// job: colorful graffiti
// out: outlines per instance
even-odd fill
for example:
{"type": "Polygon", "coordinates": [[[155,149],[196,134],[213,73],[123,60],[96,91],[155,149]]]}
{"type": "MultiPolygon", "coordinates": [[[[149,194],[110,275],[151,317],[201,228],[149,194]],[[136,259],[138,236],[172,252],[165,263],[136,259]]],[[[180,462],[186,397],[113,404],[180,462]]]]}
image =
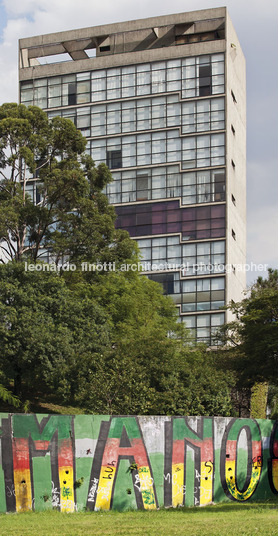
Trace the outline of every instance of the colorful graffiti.
{"type": "Polygon", "coordinates": [[[48,509],[53,508],[64,512],[136,508],[145,509],[155,509],[159,507],[204,505],[225,500],[242,501],[266,499],[278,493],[278,421],[211,417],[155,417],[79,415],[75,416],[0,414],[0,511],[5,512],[48,509]]]}

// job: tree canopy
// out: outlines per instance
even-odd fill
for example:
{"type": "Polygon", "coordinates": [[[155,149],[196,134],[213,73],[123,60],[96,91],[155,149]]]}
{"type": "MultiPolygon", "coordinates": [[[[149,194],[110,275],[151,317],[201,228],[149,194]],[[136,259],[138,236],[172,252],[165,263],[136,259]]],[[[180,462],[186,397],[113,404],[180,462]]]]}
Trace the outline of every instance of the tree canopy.
{"type": "Polygon", "coordinates": [[[0,266],[0,337],[1,343],[0,368],[5,387],[13,382],[16,394],[22,396],[22,400],[30,398],[29,391],[35,391],[41,396],[50,396],[61,403],[80,407],[92,413],[191,414],[213,414],[228,415],[231,411],[229,384],[225,373],[216,369],[213,356],[204,346],[195,348],[190,345],[182,324],[177,323],[177,311],[171,299],[163,295],[160,286],[136,272],[110,272],[105,277],[86,274],[86,279],[70,274],[25,271],[23,262],[12,262],[0,266]]]}
{"type": "Polygon", "coordinates": [[[268,274],[268,278],[259,277],[257,281],[250,290],[249,295],[239,303],[231,303],[230,308],[235,316],[235,320],[225,326],[225,339],[230,344],[233,349],[233,353],[235,366],[240,375],[242,383],[248,385],[252,385],[256,382],[263,382],[265,381],[277,384],[278,380],[277,374],[278,356],[278,270],[269,269],[268,274]]]}
{"type": "Polygon", "coordinates": [[[107,197],[101,192],[112,179],[110,171],[104,163],[95,168],[94,162],[86,152],[86,140],[76,128],[71,120],[58,117],[49,120],[46,113],[37,107],[12,104],[0,105],[0,244],[2,262],[14,259],[18,261],[28,258],[35,261],[47,250],[56,262],[64,258],[76,261],[113,262],[117,260],[122,261],[133,256],[137,245],[129,239],[127,232],[115,230],[115,212],[113,207],[108,205],[107,197]]]}

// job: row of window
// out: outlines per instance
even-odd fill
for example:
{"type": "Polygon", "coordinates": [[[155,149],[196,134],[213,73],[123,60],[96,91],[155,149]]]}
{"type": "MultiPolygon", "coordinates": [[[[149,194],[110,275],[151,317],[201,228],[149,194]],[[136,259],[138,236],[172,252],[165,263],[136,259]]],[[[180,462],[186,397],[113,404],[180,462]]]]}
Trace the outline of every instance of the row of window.
{"type": "Polygon", "coordinates": [[[140,250],[142,258],[142,266],[145,271],[151,270],[154,265],[161,270],[174,269],[180,265],[183,276],[198,275],[196,276],[208,275],[214,273],[223,273],[225,269],[225,241],[202,242],[197,244],[180,244],[180,240],[178,236],[172,236],[170,237],[165,237],[142,239],[137,240],[140,250]]]}
{"type": "Polygon", "coordinates": [[[126,136],[91,140],[90,144],[92,157],[97,165],[102,162],[106,162],[110,169],[114,169],[158,164],[176,162],[181,162],[183,169],[220,166],[225,164],[225,135],[221,133],[196,136],[189,136],[185,138],[180,138],[178,129],[164,132],[137,134],[126,136]]]}
{"type": "Polygon", "coordinates": [[[176,91],[182,91],[182,98],[212,95],[224,93],[224,54],[213,54],[196,57],[141,64],[135,66],[119,67],[69,75],[52,77],[48,79],[40,79],[21,83],[21,102],[26,105],[34,104],[43,108],[51,108],[114,99],[176,91]]]}
{"type": "Polygon", "coordinates": [[[198,342],[204,342],[208,344],[215,344],[214,336],[225,321],[225,312],[212,312],[209,314],[204,314],[207,311],[215,311],[218,309],[223,309],[225,304],[225,277],[219,277],[191,280],[180,280],[180,275],[178,271],[174,273],[154,274],[148,275],[149,279],[159,283],[163,286],[164,293],[170,295],[176,304],[179,305],[182,313],[181,320],[191,332],[192,338],[198,342]],[[203,314],[188,314],[192,312],[201,313],[203,314]]]}
{"type": "Polygon", "coordinates": [[[176,304],[181,306],[181,312],[184,313],[196,311],[197,312],[216,310],[223,308],[225,304],[225,277],[217,277],[201,279],[181,280],[178,272],[169,272],[167,273],[153,273],[148,275],[149,279],[160,283],[163,287],[165,294],[170,295],[176,304]]]}
{"type": "Polygon", "coordinates": [[[170,95],[168,96],[158,97],[105,104],[88,107],[74,108],[49,112],[49,117],[51,118],[57,115],[71,119],[86,137],[93,137],[103,135],[107,135],[154,129],[168,128],[181,125],[183,134],[213,130],[225,129],[224,98],[205,99],[180,103],[178,95],[170,95]]]}
{"type": "Polygon", "coordinates": [[[111,204],[123,203],[146,200],[171,198],[176,197],[182,197],[182,204],[190,204],[216,202],[225,200],[225,172],[223,169],[217,170],[208,170],[183,173],[179,173],[179,166],[166,166],[168,167],[146,168],[139,170],[122,171],[120,172],[114,171],[113,174],[114,181],[106,187],[106,193],[111,204]]]}
{"type": "Polygon", "coordinates": [[[138,237],[148,235],[154,235],[178,233],[182,233],[182,240],[198,240],[214,238],[221,238],[225,236],[225,205],[217,205],[187,208],[179,207],[179,201],[169,201],[153,204],[148,204],[120,206],[116,207],[117,216],[116,225],[119,228],[126,229],[132,237],[138,237]]]}
{"type": "Polygon", "coordinates": [[[181,281],[181,310],[183,313],[195,311],[202,311],[215,310],[223,308],[225,304],[225,277],[217,277],[213,278],[208,278],[204,279],[181,281]]]}
{"type": "Polygon", "coordinates": [[[225,321],[225,313],[212,313],[214,314],[191,315],[187,315],[182,317],[182,321],[186,324],[186,326],[191,332],[194,339],[198,342],[202,342],[210,344],[215,344],[214,336],[221,326],[225,321]]]}

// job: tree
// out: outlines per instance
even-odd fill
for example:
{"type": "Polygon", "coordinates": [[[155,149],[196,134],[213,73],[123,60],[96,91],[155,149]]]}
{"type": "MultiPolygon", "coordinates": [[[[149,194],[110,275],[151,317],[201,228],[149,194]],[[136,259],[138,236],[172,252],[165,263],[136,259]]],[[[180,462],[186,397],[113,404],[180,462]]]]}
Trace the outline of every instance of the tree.
{"type": "Polygon", "coordinates": [[[98,262],[124,260],[133,256],[136,249],[135,243],[130,240],[127,233],[115,230],[114,223],[116,217],[114,208],[108,205],[107,197],[101,192],[112,179],[110,172],[105,164],[101,164],[96,168],[92,159],[85,153],[86,141],[70,120],[58,117],[48,120],[47,114],[37,107],[12,104],[5,104],[0,107],[0,202],[0,246],[2,262],[14,259],[18,261],[28,258],[34,261],[40,258],[43,249],[47,248],[56,263],[63,258],[76,261],[84,260],[98,262]],[[33,191],[34,177],[36,190],[35,199],[29,193],[33,191]]]}
{"type": "MultiPolygon", "coordinates": [[[[235,314],[235,320],[225,325],[223,329],[224,339],[228,346],[222,354],[224,358],[224,366],[236,371],[238,378],[238,388],[251,389],[251,410],[253,417],[255,412],[258,418],[259,409],[266,408],[267,384],[278,385],[277,371],[278,357],[278,271],[269,269],[267,279],[259,277],[256,283],[252,286],[248,295],[240,303],[232,303],[229,308],[235,314]]],[[[265,410],[260,415],[265,415],[265,410]]]]}
{"type": "Polygon", "coordinates": [[[225,326],[224,331],[227,342],[233,346],[236,364],[243,380],[251,385],[256,381],[269,381],[277,384],[278,344],[278,271],[269,269],[268,274],[268,279],[258,278],[257,282],[253,285],[248,296],[240,302],[230,304],[230,310],[235,314],[235,320],[225,326]]]}
{"type": "Polygon", "coordinates": [[[83,378],[84,386],[78,393],[78,403],[90,411],[124,414],[177,414],[211,415],[215,414],[228,415],[231,409],[229,382],[224,372],[218,370],[214,363],[214,357],[207,350],[205,346],[195,348],[190,343],[187,331],[182,324],[177,323],[177,311],[171,299],[162,295],[162,290],[157,284],[144,277],[132,272],[123,273],[109,273],[106,279],[101,278],[91,286],[91,293],[103,304],[111,321],[111,347],[94,366],[89,377],[89,385],[87,376],[83,378]]]}
{"type": "Polygon", "coordinates": [[[2,401],[14,406],[14,407],[18,408],[20,406],[20,402],[19,398],[15,396],[7,389],[2,385],[0,383],[0,398],[2,401]]]}
{"type": "Polygon", "coordinates": [[[189,345],[182,325],[177,322],[176,308],[170,298],[163,296],[160,286],[137,272],[110,272],[104,277],[90,273],[67,274],[46,272],[30,272],[24,270],[24,263],[12,262],[0,266],[0,337],[1,343],[0,366],[5,387],[13,381],[15,391],[22,399],[31,398],[30,392],[34,391],[41,397],[50,396],[60,403],[75,405],[93,413],[150,414],[230,414],[229,387],[225,373],[217,370],[212,357],[205,347],[195,348],[189,345]]]}
{"type": "Polygon", "coordinates": [[[69,288],[64,278],[55,273],[33,272],[25,271],[23,263],[9,263],[0,267],[0,337],[1,343],[0,368],[7,381],[13,380],[15,394],[20,395],[34,387],[43,392],[52,392],[70,399],[75,379],[73,374],[71,382],[66,381],[68,374],[80,365],[84,357],[100,354],[104,347],[109,344],[109,322],[103,309],[95,302],[79,298],[78,292],[69,288]]]}
{"type": "Polygon", "coordinates": [[[160,378],[167,375],[178,343],[175,338],[168,335],[170,330],[178,338],[181,326],[177,325],[177,311],[171,299],[163,295],[160,286],[151,281],[147,277],[131,271],[125,272],[111,272],[105,279],[101,277],[91,283],[86,283],[86,292],[103,305],[110,319],[111,325],[110,330],[111,346],[108,352],[104,352],[97,364],[92,363],[93,368],[87,365],[91,373],[89,377],[92,385],[88,386],[88,375],[83,377],[84,387],[79,394],[79,402],[90,410],[105,411],[111,413],[149,413],[158,395],[160,378]]]}

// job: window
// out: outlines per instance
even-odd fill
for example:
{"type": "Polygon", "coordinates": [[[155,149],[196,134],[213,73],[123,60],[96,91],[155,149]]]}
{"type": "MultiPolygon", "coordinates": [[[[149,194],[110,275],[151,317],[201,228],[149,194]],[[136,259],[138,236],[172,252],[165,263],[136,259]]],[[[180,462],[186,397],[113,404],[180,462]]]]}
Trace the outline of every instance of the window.
{"type": "Polygon", "coordinates": [[[149,278],[150,279],[161,284],[162,284],[164,293],[168,295],[169,294],[173,294],[174,292],[174,273],[164,273],[162,274],[153,274],[148,276],[149,278]]]}
{"type": "Polygon", "coordinates": [[[69,83],[68,86],[68,105],[75,105],[76,103],[76,83],[69,83]]]}
{"type": "Polygon", "coordinates": [[[231,194],[231,198],[234,205],[236,206],[236,200],[233,194],[231,194]]]}
{"type": "Polygon", "coordinates": [[[220,94],[224,93],[224,54],[213,54],[209,56],[205,56],[186,58],[182,60],[182,98],[189,98],[197,96],[203,96],[220,94]]]}
{"type": "Polygon", "coordinates": [[[231,231],[233,239],[236,240],[236,234],[234,230],[232,228],[232,231],[231,231]]]}
{"type": "Polygon", "coordinates": [[[199,96],[206,96],[211,94],[212,93],[211,88],[211,64],[205,64],[199,66],[199,96]]]}
{"type": "Polygon", "coordinates": [[[225,241],[215,241],[213,242],[201,242],[197,244],[182,244],[182,262],[186,268],[183,274],[186,277],[194,275],[203,276],[201,275],[206,275],[223,273],[225,269],[225,241]]]}
{"type": "Polygon", "coordinates": [[[234,170],[235,168],[235,163],[233,159],[232,158],[231,163],[234,170]]]}
{"type": "Polygon", "coordinates": [[[217,201],[224,201],[225,199],[225,174],[222,172],[213,172],[214,184],[214,200],[217,201]]]}
{"type": "Polygon", "coordinates": [[[221,313],[206,314],[185,316],[181,319],[186,325],[187,328],[191,330],[194,337],[198,342],[204,342],[212,344],[221,344],[219,340],[215,340],[215,337],[219,328],[225,321],[225,314],[221,312],[221,313]]]}
{"type": "Polygon", "coordinates": [[[36,205],[40,203],[42,199],[41,190],[40,192],[39,185],[36,185],[36,203],[35,203],[36,205]]]}
{"type": "Polygon", "coordinates": [[[224,307],[225,293],[225,281],[224,277],[217,277],[210,279],[210,278],[181,281],[182,289],[182,312],[185,313],[195,311],[201,311],[216,310],[224,307]]]}
{"type": "Polygon", "coordinates": [[[223,133],[218,134],[205,135],[201,135],[197,137],[189,136],[182,139],[182,165],[183,169],[188,169],[194,167],[202,167],[223,165],[225,162],[225,138],[223,133]]]}
{"type": "Polygon", "coordinates": [[[77,74],[77,78],[76,91],[77,94],[76,99],[76,103],[79,104],[90,102],[90,73],[79,73],[81,74],[77,74]]]}
{"type": "Polygon", "coordinates": [[[189,133],[213,130],[220,130],[225,128],[224,102],[224,98],[216,98],[214,99],[204,99],[197,101],[187,101],[182,104],[182,129],[183,133],[189,133]]]}
{"type": "Polygon", "coordinates": [[[148,198],[148,176],[146,175],[140,175],[142,176],[137,176],[136,180],[137,200],[147,200],[148,198]]]}
{"type": "Polygon", "coordinates": [[[221,204],[216,204],[212,206],[206,206],[187,208],[179,208],[179,201],[164,201],[160,203],[152,203],[137,205],[129,207],[129,217],[127,221],[126,216],[126,207],[117,207],[118,218],[116,224],[117,228],[123,228],[129,231],[131,236],[141,237],[152,234],[157,235],[163,234],[182,233],[183,240],[198,240],[214,238],[220,238],[225,236],[225,206],[221,204]],[[145,225],[144,222],[151,211],[152,216],[150,225],[145,225]],[[142,224],[138,225],[137,216],[138,213],[145,215],[142,219],[142,224]]]}
{"type": "Polygon", "coordinates": [[[121,168],[122,166],[122,151],[120,150],[113,150],[111,151],[107,151],[107,165],[110,169],[114,169],[121,168]]]}
{"type": "Polygon", "coordinates": [[[231,123],[231,129],[234,136],[235,134],[235,129],[233,125],[231,123]]]}

